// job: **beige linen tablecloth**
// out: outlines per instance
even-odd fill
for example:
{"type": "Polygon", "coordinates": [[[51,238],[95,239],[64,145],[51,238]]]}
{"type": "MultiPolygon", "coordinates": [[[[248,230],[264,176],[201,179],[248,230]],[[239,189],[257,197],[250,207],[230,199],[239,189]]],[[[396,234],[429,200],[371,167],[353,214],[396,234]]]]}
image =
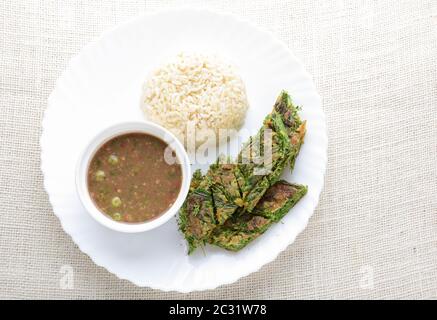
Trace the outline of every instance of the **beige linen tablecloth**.
{"type": "Polygon", "coordinates": [[[69,59],[87,43],[105,30],[138,14],[172,7],[183,2],[170,1],[10,1],[0,1],[0,294],[0,298],[176,298],[268,298],[437,298],[437,1],[269,1],[184,1],[193,6],[234,13],[272,32],[292,49],[313,76],[326,112],[329,138],[328,163],[325,185],[318,207],[307,228],[290,247],[274,261],[257,272],[235,283],[210,291],[188,294],[168,293],[137,287],[96,266],[63,231],[52,210],[44,189],[40,165],[39,139],[42,119],[48,97],[69,59]]]}

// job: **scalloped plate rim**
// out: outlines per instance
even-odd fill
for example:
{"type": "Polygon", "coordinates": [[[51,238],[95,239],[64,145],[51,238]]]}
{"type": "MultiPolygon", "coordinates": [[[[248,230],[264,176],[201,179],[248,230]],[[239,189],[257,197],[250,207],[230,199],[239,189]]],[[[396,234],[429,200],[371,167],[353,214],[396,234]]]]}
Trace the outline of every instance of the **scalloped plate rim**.
{"type": "Polygon", "coordinates": [[[128,26],[148,17],[174,12],[193,12],[225,16],[245,24],[256,31],[268,36],[273,43],[282,47],[299,66],[303,75],[310,80],[312,94],[314,94],[320,107],[320,112],[323,135],[319,137],[322,143],[323,162],[321,167],[323,171],[322,178],[324,180],[327,162],[327,154],[328,138],[326,132],[326,123],[325,116],[321,107],[321,98],[316,89],[311,75],[306,71],[301,62],[284,43],[276,38],[270,31],[263,29],[249,21],[233,14],[224,12],[217,12],[205,9],[191,8],[175,8],[146,13],[141,14],[122,23],[116,25],[101,33],[100,35],[89,42],[76,54],[72,56],[59,78],[56,81],[54,88],[48,98],[48,103],[42,121],[42,131],[40,139],[41,157],[41,169],[44,175],[44,188],[52,205],[54,214],[58,217],[62,228],[79,248],[84,253],[97,265],[107,270],[118,277],[119,279],[126,280],[140,287],[147,287],[160,290],[167,292],[174,291],[184,293],[214,289],[221,286],[233,283],[246,276],[257,271],[269,263],[275,260],[279,254],[295,241],[296,238],[306,227],[317,206],[324,181],[317,193],[317,197],[311,209],[311,214],[298,226],[298,230],[289,240],[278,245],[279,250],[270,254],[262,263],[247,267],[241,274],[229,273],[234,275],[216,282],[198,286],[194,288],[184,287],[173,287],[154,285],[133,279],[126,278],[115,272],[111,266],[105,265],[99,258],[83,248],[82,244],[78,241],[76,241],[75,236],[66,224],[64,218],[56,212],[54,202],[50,193],[48,183],[44,173],[46,172],[45,166],[46,162],[44,156],[46,148],[45,142],[44,127],[51,110],[53,97],[59,86],[74,64],[84,51],[96,46],[100,41],[117,29],[128,26]]]}

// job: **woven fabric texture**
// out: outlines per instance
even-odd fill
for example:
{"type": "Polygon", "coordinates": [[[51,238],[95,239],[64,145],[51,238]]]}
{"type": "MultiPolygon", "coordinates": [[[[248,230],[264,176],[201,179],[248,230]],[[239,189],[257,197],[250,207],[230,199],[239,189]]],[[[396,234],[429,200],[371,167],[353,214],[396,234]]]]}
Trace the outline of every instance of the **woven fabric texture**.
{"type": "Polygon", "coordinates": [[[328,163],[324,188],[319,205],[307,228],[290,247],[275,260],[257,272],[233,284],[210,291],[183,294],[138,288],[95,265],[63,231],[52,210],[44,189],[40,163],[39,135],[47,98],[70,58],[101,32],[139,14],[181,5],[180,1],[5,1],[0,3],[0,298],[29,299],[80,298],[187,299],[196,298],[247,299],[344,298],[348,299],[437,298],[437,1],[366,1],[291,1],[251,0],[183,1],[187,5],[234,13],[272,32],[292,49],[312,75],[323,100],[323,107],[326,112],[329,138],[328,163]],[[65,274],[71,270],[75,285],[65,285],[65,274]]]}

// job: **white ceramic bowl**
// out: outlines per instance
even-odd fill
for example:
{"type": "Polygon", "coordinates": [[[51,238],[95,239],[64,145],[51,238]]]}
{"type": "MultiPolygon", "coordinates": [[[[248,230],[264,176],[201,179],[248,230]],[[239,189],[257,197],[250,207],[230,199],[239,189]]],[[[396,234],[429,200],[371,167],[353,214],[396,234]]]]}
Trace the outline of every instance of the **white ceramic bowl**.
{"type": "Polygon", "coordinates": [[[78,194],[81,201],[87,212],[99,223],[113,230],[122,232],[131,233],[143,232],[154,229],[165,223],[176,214],[182,205],[188,193],[191,179],[191,171],[189,158],[184,148],[177,138],[166,129],[152,122],[125,122],[117,124],[105,129],[95,136],[86,147],[79,159],[76,170],[76,185],[78,194]],[[182,182],[181,189],[177,198],[173,205],[163,214],[159,217],[153,220],[140,223],[132,223],[118,222],[112,219],[98,209],[91,198],[88,190],[87,177],[88,168],[91,160],[98,149],[105,143],[115,137],[120,135],[134,132],[148,134],[156,137],[167,143],[175,152],[177,159],[181,166],[182,174],[182,182]]]}

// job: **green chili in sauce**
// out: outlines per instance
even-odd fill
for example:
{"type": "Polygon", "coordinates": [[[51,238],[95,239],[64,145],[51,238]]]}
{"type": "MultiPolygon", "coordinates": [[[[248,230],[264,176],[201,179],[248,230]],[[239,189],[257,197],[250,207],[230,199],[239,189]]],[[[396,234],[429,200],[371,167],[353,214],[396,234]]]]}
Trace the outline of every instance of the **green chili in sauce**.
{"type": "Polygon", "coordinates": [[[175,201],[180,191],[182,180],[181,164],[168,164],[164,156],[168,144],[156,137],[141,133],[130,133],[115,137],[104,144],[96,153],[90,163],[88,170],[88,189],[92,199],[100,211],[117,221],[136,223],[152,220],[163,214],[175,201]]]}

